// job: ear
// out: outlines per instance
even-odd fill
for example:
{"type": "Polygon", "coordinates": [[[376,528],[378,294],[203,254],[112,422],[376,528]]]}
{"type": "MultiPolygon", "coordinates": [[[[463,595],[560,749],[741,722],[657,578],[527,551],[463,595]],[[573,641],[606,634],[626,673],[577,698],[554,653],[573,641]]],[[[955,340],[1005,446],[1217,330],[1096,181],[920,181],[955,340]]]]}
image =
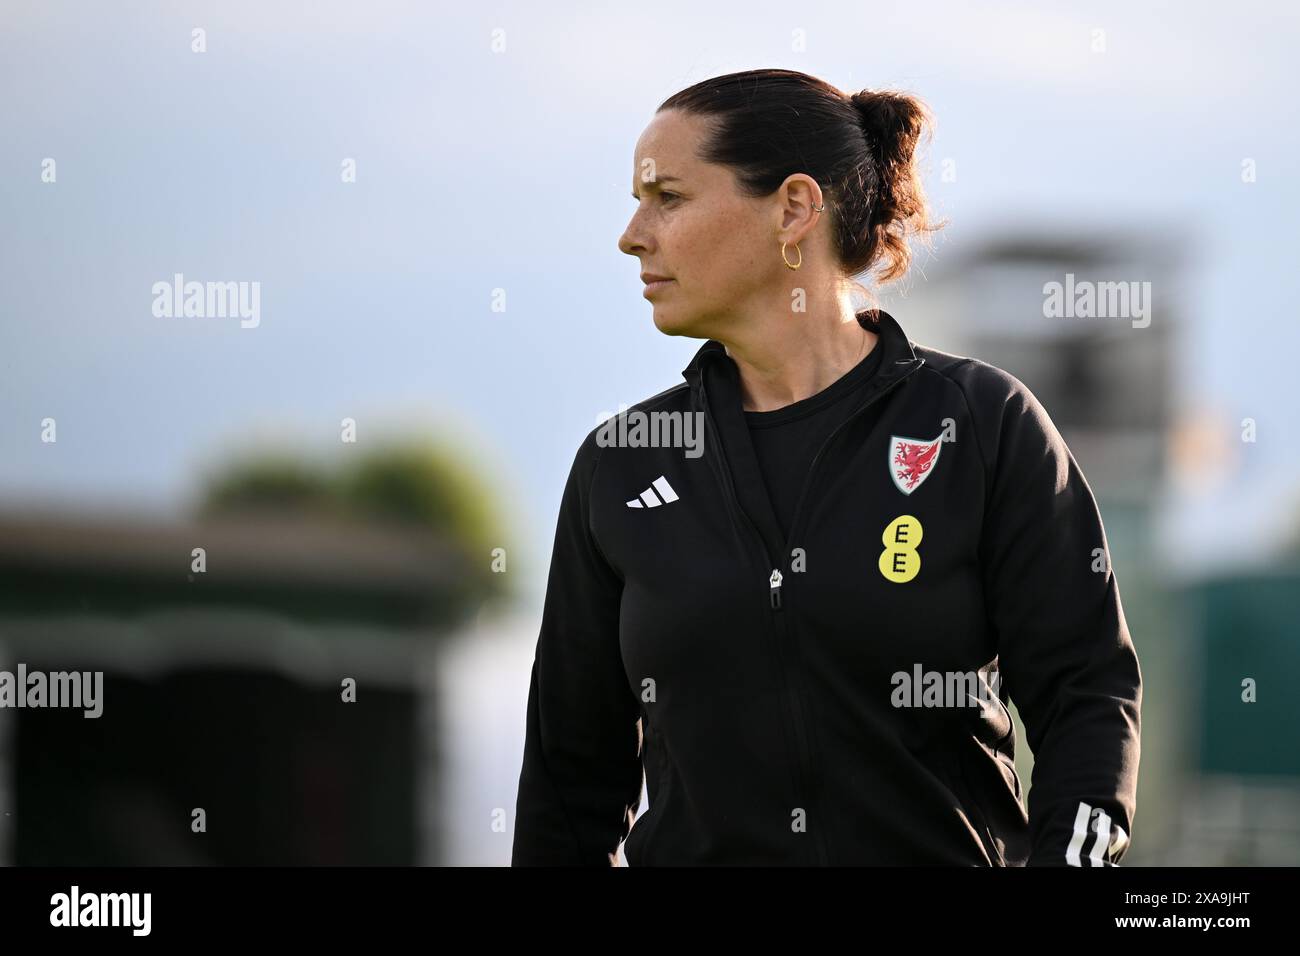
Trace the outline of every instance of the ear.
{"type": "Polygon", "coordinates": [[[779,240],[792,243],[799,242],[813,230],[822,215],[813,208],[824,206],[825,199],[819,186],[808,174],[796,173],[787,177],[776,192],[777,203],[779,240]]]}

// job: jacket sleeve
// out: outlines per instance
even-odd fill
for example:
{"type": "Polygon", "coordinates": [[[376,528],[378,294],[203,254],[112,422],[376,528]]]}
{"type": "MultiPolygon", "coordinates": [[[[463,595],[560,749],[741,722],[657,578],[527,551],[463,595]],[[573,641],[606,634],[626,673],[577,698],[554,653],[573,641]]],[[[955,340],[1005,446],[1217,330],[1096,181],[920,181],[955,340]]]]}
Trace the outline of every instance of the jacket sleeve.
{"type": "Polygon", "coordinates": [[[1140,744],[1141,677],[1137,655],[1127,627],[1100,514],[1088,483],[1044,408],[1023,383],[999,369],[982,363],[985,384],[975,406],[989,423],[980,435],[989,475],[981,551],[987,612],[996,629],[1003,684],[1022,716],[1034,761],[1028,807],[1030,840],[1029,865],[1116,866],[1129,846],[1135,813],[1140,744]]]}
{"type": "Polygon", "coordinates": [[[512,865],[615,865],[618,847],[628,833],[641,800],[642,776],[639,704],[624,672],[618,640],[622,579],[603,556],[591,534],[589,524],[589,495],[600,451],[592,431],[577,452],[562,496],[528,697],[525,740],[514,827],[512,865]]]}

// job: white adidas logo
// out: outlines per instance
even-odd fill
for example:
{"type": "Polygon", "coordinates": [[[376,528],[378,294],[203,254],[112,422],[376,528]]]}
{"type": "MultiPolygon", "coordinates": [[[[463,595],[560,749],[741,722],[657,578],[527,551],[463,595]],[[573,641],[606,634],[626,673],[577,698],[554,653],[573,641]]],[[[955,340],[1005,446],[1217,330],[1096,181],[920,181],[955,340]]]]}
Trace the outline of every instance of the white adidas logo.
{"type": "Polygon", "coordinates": [[[641,492],[639,498],[635,498],[626,502],[627,507],[639,509],[645,507],[652,508],[657,507],[664,503],[672,502],[678,500],[678,496],[665,477],[662,475],[653,481],[651,487],[641,492]],[[657,489],[659,495],[654,494],[657,489]]]}

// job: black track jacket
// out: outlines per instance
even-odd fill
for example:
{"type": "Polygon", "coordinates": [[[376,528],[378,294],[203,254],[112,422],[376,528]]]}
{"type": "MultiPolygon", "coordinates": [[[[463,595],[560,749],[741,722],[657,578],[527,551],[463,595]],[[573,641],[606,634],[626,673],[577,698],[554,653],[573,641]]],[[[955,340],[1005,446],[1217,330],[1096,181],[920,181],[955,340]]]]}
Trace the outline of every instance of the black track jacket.
{"type": "Polygon", "coordinates": [[[686,381],[619,414],[696,413],[704,425],[703,455],[678,447],[608,445],[609,423],[589,433],[575,455],[560,509],[527,705],[526,738],[516,807],[512,864],[612,865],[621,841],[628,865],[1114,865],[1128,848],[1136,807],[1142,681],[1093,493],[1046,411],[1018,378],[980,361],[915,345],[886,311],[859,315],[881,337],[882,361],[859,406],[822,446],[805,481],[788,540],[782,540],[748,439],[736,367],[719,341],[707,340],[683,373],[686,381]],[[1014,762],[1015,735],[1006,700],[1019,708],[1035,760],[1027,814],[1014,762]],[[649,808],[637,818],[644,769],[649,808]]]}

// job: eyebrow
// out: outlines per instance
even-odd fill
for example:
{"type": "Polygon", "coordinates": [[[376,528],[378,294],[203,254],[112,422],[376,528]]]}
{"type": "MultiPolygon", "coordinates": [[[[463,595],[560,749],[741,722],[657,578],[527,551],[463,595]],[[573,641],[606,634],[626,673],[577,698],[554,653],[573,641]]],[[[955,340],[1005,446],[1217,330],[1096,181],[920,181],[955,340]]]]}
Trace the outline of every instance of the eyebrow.
{"type": "MultiPolygon", "coordinates": [[[[662,184],[667,183],[683,182],[679,177],[668,175],[664,175],[644,184],[647,188],[654,189],[658,189],[662,184]]],[[[633,191],[630,196],[635,199],[639,199],[639,196],[633,191]]]]}

